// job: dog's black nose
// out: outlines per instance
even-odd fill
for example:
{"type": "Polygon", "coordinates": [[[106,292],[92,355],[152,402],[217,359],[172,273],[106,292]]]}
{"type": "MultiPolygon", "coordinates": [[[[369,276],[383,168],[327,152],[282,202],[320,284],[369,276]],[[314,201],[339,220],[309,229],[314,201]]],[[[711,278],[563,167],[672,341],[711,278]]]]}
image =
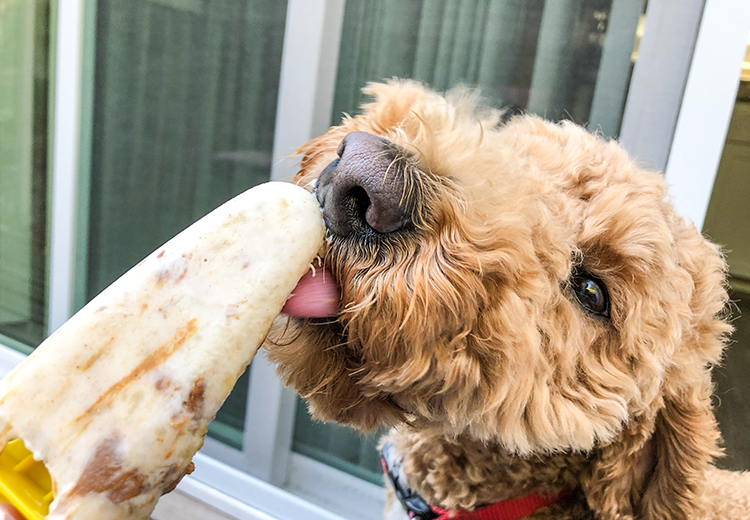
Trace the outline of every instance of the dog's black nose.
{"type": "Polygon", "coordinates": [[[366,234],[373,231],[384,234],[394,232],[408,225],[410,221],[409,214],[405,205],[403,172],[400,168],[396,147],[386,139],[366,132],[353,132],[344,137],[338,148],[339,159],[335,160],[320,174],[316,188],[317,198],[322,208],[325,221],[329,230],[337,235],[346,236],[352,233],[366,234]]]}

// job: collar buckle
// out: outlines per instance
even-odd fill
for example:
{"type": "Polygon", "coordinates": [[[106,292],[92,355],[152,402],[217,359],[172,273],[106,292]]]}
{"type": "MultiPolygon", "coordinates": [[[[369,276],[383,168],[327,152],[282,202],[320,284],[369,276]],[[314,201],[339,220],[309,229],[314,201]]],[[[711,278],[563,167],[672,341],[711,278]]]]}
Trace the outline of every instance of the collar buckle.
{"type": "Polygon", "coordinates": [[[383,468],[385,474],[388,478],[396,496],[408,514],[410,519],[423,520],[432,520],[437,519],[439,515],[435,513],[426,501],[418,494],[407,487],[405,482],[405,478],[401,470],[401,461],[395,453],[392,442],[388,441],[383,446],[381,450],[381,461],[383,468]]]}

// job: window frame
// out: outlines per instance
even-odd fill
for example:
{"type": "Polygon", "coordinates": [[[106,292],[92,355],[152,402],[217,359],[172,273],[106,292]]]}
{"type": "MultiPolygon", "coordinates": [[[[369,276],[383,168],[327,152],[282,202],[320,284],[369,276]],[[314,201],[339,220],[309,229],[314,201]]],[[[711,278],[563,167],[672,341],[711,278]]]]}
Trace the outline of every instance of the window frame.
{"type": "Polygon", "coordinates": [[[699,230],[703,227],[737,94],[741,69],[750,33],[750,3],[739,0],[725,1],[709,0],[705,6],[677,121],[665,174],[671,189],[670,193],[678,212],[691,220],[699,230]]]}
{"type": "MultiPolygon", "coordinates": [[[[650,0],[646,14],[646,26],[625,105],[620,140],[639,161],[666,172],[678,209],[701,228],[734,103],[741,57],[750,27],[750,5],[744,0],[687,0],[678,4],[669,0],[650,0]]],[[[362,518],[379,518],[383,502],[380,488],[291,451],[295,399],[292,390],[283,388],[263,354],[252,363],[244,437],[244,451],[236,450],[210,438],[196,458],[196,472],[179,484],[182,491],[239,518],[290,518],[337,519],[354,514],[362,518]]],[[[96,0],[53,0],[54,54],[52,162],[49,206],[48,329],[50,333],[64,323],[84,302],[86,214],[88,187],[90,156],[96,0]]],[[[288,0],[271,178],[285,181],[294,175],[294,160],[287,159],[301,143],[327,130],[334,93],[338,52],[345,0],[288,0]]],[[[4,373],[26,356],[17,351],[17,345],[0,337],[0,373],[4,373]]]]}

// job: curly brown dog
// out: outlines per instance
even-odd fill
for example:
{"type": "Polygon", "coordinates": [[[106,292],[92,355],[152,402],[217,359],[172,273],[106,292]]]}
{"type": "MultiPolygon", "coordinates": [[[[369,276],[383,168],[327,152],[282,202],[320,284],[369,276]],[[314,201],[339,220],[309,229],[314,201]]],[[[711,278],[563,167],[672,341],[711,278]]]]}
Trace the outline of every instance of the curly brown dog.
{"type": "MultiPolygon", "coordinates": [[[[719,361],[731,327],[725,321],[724,263],[720,251],[673,211],[662,175],[640,169],[615,142],[604,140],[571,123],[552,124],[530,115],[503,121],[500,111],[478,107],[476,96],[466,89],[440,96],[411,81],[369,85],[366,92],[374,98],[361,116],[350,118],[302,147],[301,169],[294,182],[315,188],[329,232],[325,263],[340,287],[340,307],[334,319],[294,317],[280,325],[267,349],[284,380],[308,400],[314,416],[368,430],[383,424],[393,427],[387,444],[402,494],[411,492],[430,506],[419,517],[571,519],[750,519],[750,473],[730,473],[713,467],[720,437],[711,407],[711,366],[719,361]]],[[[408,517],[390,489],[386,518],[408,517]]],[[[309,317],[326,315],[310,307],[309,317]]]]}

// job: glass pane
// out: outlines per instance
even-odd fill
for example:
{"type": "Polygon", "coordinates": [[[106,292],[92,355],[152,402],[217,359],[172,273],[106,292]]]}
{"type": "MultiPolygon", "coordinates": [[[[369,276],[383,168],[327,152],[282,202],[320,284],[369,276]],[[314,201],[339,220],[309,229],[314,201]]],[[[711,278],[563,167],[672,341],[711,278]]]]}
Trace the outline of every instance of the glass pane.
{"type": "MultiPolygon", "coordinates": [[[[643,26],[645,2],[640,0],[442,0],[346,0],[335,93],[331,122],[337,125],[343,113],[355,114],[364,99],[360,89],[368,82],[396,77],[416,79],[442,92],[461,83],[479,87],[489,103],[536,113],[553,120],[570,119],[610,136],[618,134],[639,35],[643,26]]],[[[352,431],[337,426],[312,423],[303,406],[298,406],[293,449],[346,471],[377,481],[373,475],[380,472],[372,438],[360,438],[352,431]]]]}
{"type": "Polygon", "coordinates": [[[360,90],[366,83],[393,77],[414,78],[442,92],[460,83],[478,87],[486,98],[497,105],[533,112],[553,120],[570,119],[583,124],[588,123],[605,134],[614,136],[618,132],[633,63],[637,37],[643,21],[644,0],[472,0],[466,1],[446,0],[402,2],[398,0],[347,0],[332,120],[338,122],[343,112],[353,113],[364,99],[360,90]]]}
{"type": "Polygon", "coordinates": [[[750,205],[748,201],[750,197],[750,144],[750,36],[749,39],[738,94],[715,182],[703,231],[715,241],[724,247],[729,265],[731,291],[730,296],[735,303],[732,307],[732,318],[735,329],[730,346],[722,365],[715,370],[717,405],[717,414],[726,449],[726,456],[718,461],[719,465],[728,469],[747,470],[750,466],[750,446],[747,441],[750,430],[750,380],[746,377],[750,369],[750,205]]]}
{"type": "Polygon", "coordinates": [[[379,485],[383,485],[383,477],[379,455],[377,449],[379,438],[386,432],[382,431],[362,436],[352,429],[311,420],[307,412],[307,407],[303,400],[298,397],[295,420],[292,450],[347,472],[368,481],[379,485]]]}
{"type": "MultiPolygon", "coordinates": [[[[271,0],[100,0],[97,5],[94,103],[91,154],[87,297],[91,298],[162,243],[200,217],[238,193],[269,179],[286,9],[286,2],[271,0]]],[[[237,448],[241,448],[248,385],[245,375],[210,428],[211,434],[237,448]]]]}
{"type": "Polygon", "coordinates": [[[49,0],[5,0],[0,7],[0,334],[30,346],[35,346],[46,336],[46,226],[47,154],[49,34],[49,0]]]}

